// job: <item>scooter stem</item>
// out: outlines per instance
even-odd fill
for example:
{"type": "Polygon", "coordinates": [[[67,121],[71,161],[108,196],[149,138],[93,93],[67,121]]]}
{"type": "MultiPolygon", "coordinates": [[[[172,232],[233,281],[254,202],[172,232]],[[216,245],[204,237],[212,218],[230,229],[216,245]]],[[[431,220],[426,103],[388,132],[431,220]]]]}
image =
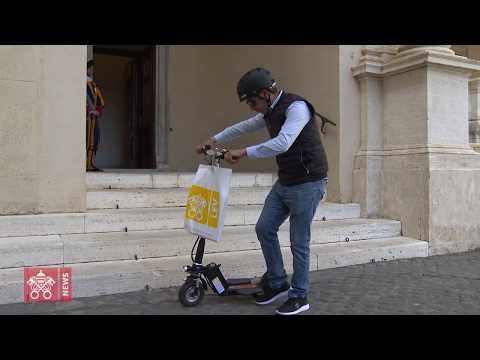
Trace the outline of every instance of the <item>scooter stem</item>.
{"type": "Polygon", "coordinates": [[[202,264],[203,260],[205,245],[205,238],[201,237],[198,245],[195,257],[195,264],[200,265],[202,264]]]}

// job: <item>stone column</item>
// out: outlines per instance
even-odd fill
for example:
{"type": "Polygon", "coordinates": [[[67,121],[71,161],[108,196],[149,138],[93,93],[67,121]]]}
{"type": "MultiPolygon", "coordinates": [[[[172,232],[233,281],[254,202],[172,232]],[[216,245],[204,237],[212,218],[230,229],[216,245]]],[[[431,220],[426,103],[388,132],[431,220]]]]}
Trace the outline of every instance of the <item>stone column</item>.
{"type": "Polygon", "coordinates": [[[381,216],[401,220],[403,236],[428,241],[431,254],[465,251],[480,247],[480,229],[478,200],[480,196],[480,156],[470,147],[468,133],[468,116],[469,78],[473,71],[480,70],[480,62],[455,55],[448,45],[407,45],[399,47],[399,53],[384,65],[381,72],[383,79],[383,141],[381,181],[381,216]]]}
{"type": "Polygon", "coordinates": [[[76,212],[85,211],[86,206],[85,171],[85,81],[87,50],[86,46],[76,45],[71,46],[49,45],[5,45],[0,47],[0,104],[2,108],[0,119],[0,215],[17,214],[76,212]]]}
{"type": "Polygon", "coordinates": [[[383,140],[383,65],[397,53],[396,46],[380,45],[367,45],[362,50],[362,55],[359,65],[353,68],[353,75],[359,80],[360,86],[361,141],[360,148],[355,157],[353,180],[353,201],[360,204],[363,217],[376,217],[380,216],[381,198],[381,184],[383,140]]]}
{"type": "Polygon", "coordinates": [[[475,151],[480,152],[480,73],[477,74],[469,80],[469,92],[470,96],[469,107],[469,134],[470,144],[475,151]]]}

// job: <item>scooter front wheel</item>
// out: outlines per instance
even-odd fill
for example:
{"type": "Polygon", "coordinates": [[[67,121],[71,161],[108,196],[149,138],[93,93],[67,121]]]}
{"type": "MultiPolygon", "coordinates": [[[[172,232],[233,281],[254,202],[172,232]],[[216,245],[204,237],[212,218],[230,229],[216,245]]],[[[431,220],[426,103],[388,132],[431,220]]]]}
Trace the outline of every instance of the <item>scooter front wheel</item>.
{"type": "Polygon", "coordinates": [[[198,283],[194,281],[186,281],[179,290],[179,300],[183,306],[188,307],[192,307],[196,306],[202,302],[204,295],[204,289],[201,283],[198,283]]]}

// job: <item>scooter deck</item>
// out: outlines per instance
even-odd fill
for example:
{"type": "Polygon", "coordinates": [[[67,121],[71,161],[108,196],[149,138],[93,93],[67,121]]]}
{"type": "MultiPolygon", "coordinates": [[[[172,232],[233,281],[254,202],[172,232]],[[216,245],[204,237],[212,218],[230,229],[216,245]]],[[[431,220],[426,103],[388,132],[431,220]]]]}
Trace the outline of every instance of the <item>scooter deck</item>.
{"type": "Polygon", "coordinates": [[[255,284],[256,284],[255,279],[249,278],[241,278],[239,279],[227,279],[227,283],[232,286],[240,285],[255,284]]]}
{"type": "Polygon", "coordinates": [[[229,286],[227,291],[228,295],[253,295],[261,292],[262,290],[261,286],[260,286],[259,282],[256,282],[256,279],[228,279],[227,282],[229,286]]]}

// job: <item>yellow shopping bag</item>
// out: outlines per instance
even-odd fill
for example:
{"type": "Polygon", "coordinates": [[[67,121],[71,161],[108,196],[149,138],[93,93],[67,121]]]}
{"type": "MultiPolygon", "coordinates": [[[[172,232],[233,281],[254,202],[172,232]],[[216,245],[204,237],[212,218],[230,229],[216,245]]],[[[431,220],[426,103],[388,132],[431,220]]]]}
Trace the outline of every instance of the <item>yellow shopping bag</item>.
{"type": "Polygon", "coordinates": [[[224,225],[225,209],[227,205],[232,172],[231,170],[213,166],[200,165],[188,195],[186,206],[185,219],[185,229],[191,233],[212,240],[219,242],[224,225]]]}
{"type": "Polygon", "coordinates": [[[199,186],[193,185],[190,191],[189,196],[187,201],[186,216],[187,219],[194,221],[200,224],[208,224],[209,227],[218,228],[219,200],[219,192],[207,189],[199,186]]]}

